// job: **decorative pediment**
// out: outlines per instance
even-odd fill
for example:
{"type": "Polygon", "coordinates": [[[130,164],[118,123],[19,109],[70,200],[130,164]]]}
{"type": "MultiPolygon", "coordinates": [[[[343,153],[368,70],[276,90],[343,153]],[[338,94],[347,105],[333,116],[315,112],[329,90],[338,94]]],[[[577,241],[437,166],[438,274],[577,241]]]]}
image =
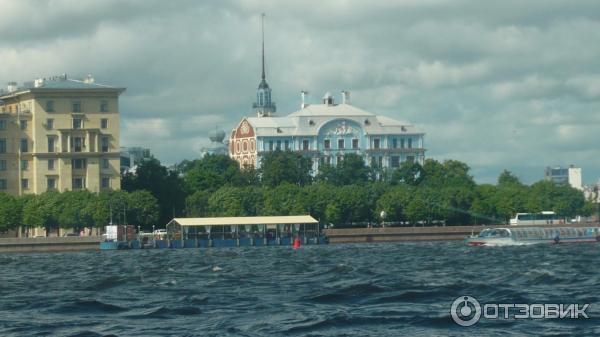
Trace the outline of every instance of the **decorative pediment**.
{"type": "Polygon", "coordinates": [[[346,121],[342,121],[337,123],[326,131],[324,135],[331,136],[338,136],[353,135],[358,136],[359,134],[359,130],[354,127],[350,126],[346,121]]]}

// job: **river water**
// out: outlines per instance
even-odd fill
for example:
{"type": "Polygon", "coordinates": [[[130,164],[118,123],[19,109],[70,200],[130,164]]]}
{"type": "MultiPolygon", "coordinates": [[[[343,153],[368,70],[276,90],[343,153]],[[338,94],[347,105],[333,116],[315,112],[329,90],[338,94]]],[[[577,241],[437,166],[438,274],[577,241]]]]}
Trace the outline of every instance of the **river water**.
{"type": "Polygon", "coordinates": [[[568,335],[600,335],[600,245],[595,244],[511,247],[467,247],[461,242],[405,243],[306,246],[296,251],[288,247],[255,247],[204,249],[149,250],[0,255],[0,336],[320,336],[483,335],[498,336],[531,334],[568,335]],[[470,328],[457,325],[450,315],[451,304],[458,296],[472,296],[482,303],[564,303],[591,304],[586,312],[590,319],[482,319],[470,328]]]}

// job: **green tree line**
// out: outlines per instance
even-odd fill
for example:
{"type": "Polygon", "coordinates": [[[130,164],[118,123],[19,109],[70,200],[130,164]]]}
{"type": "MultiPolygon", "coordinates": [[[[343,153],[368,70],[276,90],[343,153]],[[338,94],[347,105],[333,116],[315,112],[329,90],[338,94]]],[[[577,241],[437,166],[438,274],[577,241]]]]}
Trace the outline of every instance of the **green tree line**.
{"type": "Polygon", "coordinates": [[[198,160],[181,162],[170,169],[163,166],[155,159],[148,160],[139,165],[136,172],[123,175],[122,188],[131,192],[141,189],[150,191],[160,203],[159,224],[166,224],[172,217],[241,216],[310,214],[322,222],[340,225],[382,221],[380,214],[385,211],[385,221],[420,224],[442,221],[448,225],[504,223],[518,212],[554,211],[561,216],[589,215],[593,210],[593,205],[585,200],[582,192],[565,185],[559,185],[549,181],[540,181],[530,185],[524,184],[508,170],[501,173],[496,184],[476,184],[469,172],[470,168],[464,163],[454,160],[438,161],[428,158],[423,165],[406,161],[399,169],[388,171],[375,167],[367,167],[360,156],[352,154],[344,156],[344,160],[336,166],[323,165],[316,176],[311,175],[311,161],[299,154],[288,151],[273,151],[263,157],[260,169],[240,168],[237,162],[226,156],[210,155],[198,160]]]}
{"type": "Polygon", "coordinates": [[[159,220],[159,208],[157,199],[147,190],[137,190],[129,193],[125,191],[108,191],[97,194],[84,190],[60,192],[50,191],[37,195],[27,195],[20,197],[16,197],[0,192],[0,231],[4,231],[22,226],[29,227],[45,227],[47,232],[55,231],[59,228],[72,228],[77,231],[87,227],[103,227],[111,221],[115,224],[130,224],[138,226],[150,227],[159,220]]]}

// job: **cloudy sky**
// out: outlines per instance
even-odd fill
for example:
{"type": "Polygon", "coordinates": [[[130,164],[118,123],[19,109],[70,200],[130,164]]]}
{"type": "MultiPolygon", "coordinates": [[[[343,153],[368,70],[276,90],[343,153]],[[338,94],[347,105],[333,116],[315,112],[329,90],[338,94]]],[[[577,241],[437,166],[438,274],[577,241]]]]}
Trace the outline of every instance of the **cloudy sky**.
{"type": "Polygon", "coordinates": [[[206,135],[215,125],[230,130],[242,117],[251,115],[251,106],[260,77],[260,13],[266,12],[267,77],[280,113],[294,112],[300,104],[299,91],[308,90],[315,102],[327,91],[351,90],[353,104],[369,111],[412,122],[426,131],[426,157],[466,161],[478,182],[494,182],[501,171],[508,168],[528,184],[542,178],[545,165],[574,165],[582,167],[584,182],[596,182],[600,176],[600,1],[504,1],[417,0],[395,1],[301,1],[89,0],[0,0],[0,82],[23,81],[65,73],[74,78],[92,73],[98,82],[128,88],[121,98],[122,146],[147,146],[165,165],[199,157],[199,148],[208,143],[206,135]]]}

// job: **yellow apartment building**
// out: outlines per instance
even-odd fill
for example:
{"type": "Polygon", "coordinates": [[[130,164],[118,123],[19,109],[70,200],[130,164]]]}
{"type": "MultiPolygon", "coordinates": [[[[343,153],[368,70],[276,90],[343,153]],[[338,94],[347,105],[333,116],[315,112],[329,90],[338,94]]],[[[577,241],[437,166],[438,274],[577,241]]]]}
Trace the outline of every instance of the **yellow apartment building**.
{"type": "Polygon", "coordinates": [[[87,189],[93,192],[99,192],[106,189],[120,189],[119,122],[119,95],[126,89],[97,84],[90,75],[81,80],[71,79],[64,75],[41,79],[18,86],[15,82],[9,83],[7,88],[0,91],[0,192],[4,192],[17,196],[27,194],[38,194],[50,190],[62,191],[80,189],[87,189]]]}

